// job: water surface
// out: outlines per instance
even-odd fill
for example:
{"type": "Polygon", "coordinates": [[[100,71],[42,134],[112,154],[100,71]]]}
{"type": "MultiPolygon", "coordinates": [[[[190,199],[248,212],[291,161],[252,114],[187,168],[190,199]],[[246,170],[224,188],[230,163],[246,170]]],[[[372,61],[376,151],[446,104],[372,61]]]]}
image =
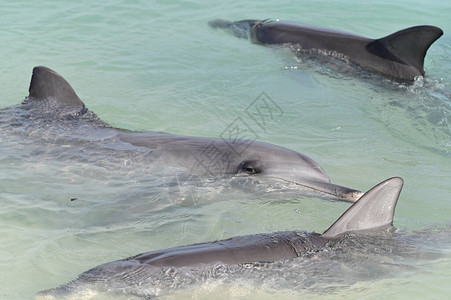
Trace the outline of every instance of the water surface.
{"type": "MultiPolygon", "coordinates": [[[[19,104],[26,97],[32,68],[38,64],[53,68],[68,80],[88,107],[113,126],[132,130],[161,131],[187,135],[217,137],[238,117],[246,118],[245,109],[264,91],[284,113],[263,127],[248,120],[259,139],[307,154],[321,165],[335,183],[364,190],[391,176],[402,176],[406,183],[396,211],[395,225],[409,236],[428,227],[431,236],[443,225],[450,224],[451,174],[451,67],[450,4],[446,1],[425,2],[419,1],[378,1],[369,3],[358,1],[264,1],[256,4],[233,1],[114,1],[103,4],[87,1],[3,2],[1,12],[0,107],[19,104]],[[380,78],[341,73],[307,62],[299,61],[287,51],[261,47],[209,28],[206,22],[216,18],[237,19],[254,18],[277,18],[339,29],[370,37],[381,37],[408,26],[429,24],[441,27],[445,33],[429,50],[425,63],[427,77],[411,85],[401,85],[380,78]]],[[[37,139],[2,131],[0,142],[0,296],[5,299],[33,298],[36,292],[66,283],[94,266],[151,250],[209,241],[240,235],[285,230],[323,231],[347,208],[349,204],[302,196],[265,193],[257,195],[236,192],[216,197],[217,201],[191,206],[175,205],[156,210],[157,205],[171,199],[167,192],[167,178],[159,177],[136,157],[114,156],[107,152],[94,157],[80,149],[77,162],[58,157],[53,146],[36,147],[37,139]]],[[[275,294],[286,299],[303,296],[323,298],[427,297],[443,298],[449,294],[450,266],[449,238],[442,242],[426,243],[426,252],[438,253],[437,257],[412,259],[405,264],[414,271],[391,269],[357,282],[354,275],[340,288],[328,289],[327,281],[316,284],[257,285],[256,279],[278,274],[262,271],[252,273],[242,285],[214,281],[170,293],[167,298],[273,298],[275,294]]],[[[328,275],[325,263],[315,276],[328,275]]]]}

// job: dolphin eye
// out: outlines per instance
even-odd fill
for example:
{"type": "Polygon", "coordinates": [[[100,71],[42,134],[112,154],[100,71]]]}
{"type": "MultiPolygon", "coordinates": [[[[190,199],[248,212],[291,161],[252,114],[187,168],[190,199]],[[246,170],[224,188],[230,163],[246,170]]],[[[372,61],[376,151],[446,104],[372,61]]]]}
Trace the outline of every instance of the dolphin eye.
{"type": "Polygon", "coordinates": [[[250,167],[246,167],[244,171],[249,174],[253,174],[256,173],[254,168],[249,166],[250,167]]]}
{"type": "Polygon", "coordinates": [[[256,166],[254,161],[245,161],[241,163],[239,172],[247,173],[248,174],[256,174],[261,173],[261,169],[256,166]]]}

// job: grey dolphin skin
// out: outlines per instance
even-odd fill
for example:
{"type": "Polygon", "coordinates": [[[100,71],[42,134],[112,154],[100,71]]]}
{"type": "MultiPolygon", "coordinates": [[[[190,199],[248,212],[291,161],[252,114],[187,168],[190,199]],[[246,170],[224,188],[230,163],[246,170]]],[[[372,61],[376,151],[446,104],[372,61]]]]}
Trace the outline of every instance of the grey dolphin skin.
{"type": "Polygon", "coordinates": [[[271,262],[298,256],[305,252],[321,248],[328,242],[347,232],[372,229],[393,224],[395,207],[403,185],[403,180],[399,178],[391,178],[377,185],[367,192],[356,202],[328,229],[322,235],[312,234],[307,235],[296,232],[285,232],[238,237],[220,241],[149,252],[132,257],[124,261],[131,265],[145,264],[160,267],[179,267],[200,264],[210,264],[214,263],[231,264],[249,263],[263,261],[271,262]]]}
{"type": "Polygon", "coordinates": [[[113,128],[100,120],[95,114],[88,110],[67,81],[60,75],[49,68],[40,66],[34,68],[29,91],[29,96],[22,104],[22,109],[28,113],[19,113],[13,120],[17,123],[27,123],[29,127],[39,127],[43,123],[48,129],[50,122],[58,122],[55,130],[59,130],[52,136],[52,140],[58,140],[60,134],[63,142],[67,144],[68,135],[74,136],[75,142],[86,143],[96,143],[100,145],[107,140],[113,140],[114,144],[123,143],[122,148],[136,147],[145,149],[150,162],[163,167],[171,166],[184,168],[196,174],[210,176],[218,175],[251,177],[271,181],[277,180],[294,184],[301,190],[311,191],[315,193],[342,200],[354,202],[362,195],[360,191],[332,184],[328,176],[316,162],[303,154],[267,143],[254,141],[213,138],[191,137],[155,132],[134,132],[113,128]],[[202,154],[213,149],[218,160],[206,167],[202,154]],[[63,122],[67,122],[67,130],[61,130],[63,122]],[[73,127],[75,132],[67,131],[73,127]]]}
{"type": "Polygon", "coordinates": [[[440,28],[433,26],[417,26],[408,28],[379,39],[372,39],[340,31],[308,25],[291,22],[265,20],[261,21],[257,20],[228,21],[219,19],[209,22],[210,27],[223,29],[241,38],[249,38],[253,43],[265,45],[292,45],[298,55],[325,55],[349,61],[367,70],[378,73],[391,78],[403,81],[410,81],[419,75],[425,75],[424,66],[424,59],[428,48],[444,33],[440,28]]]}
{"type": "MultiPolygon", "coordinates": [[[[158,280],[150,275],[154,273],[160,274],[159,270],[167,268],[192,267],[210,265],[232,265],[262,262],[272,262],[299,257],[306,253],[313,251],[318,251],[327,246],[332,250],[334,244],[339,242],[344,233],[354,232],[359,233],[366,230],[385,230],[393,225],[394,212],[403,184],[403,180],[397,176],[386,180],[375,186],[366,193],[356,202],[334,223],[321,235],[294,231],[252,235],[232,238],[225,240],[149,252],[137,255],[126,259],[104,264],[87,271],[74,281],[62,287],[41,292],[39,296],[50,296],[61,297],[67,294],[80,285],[78,281],[87,281],[102,282],[107,285],[109,280],[115,279],[119,282],[125,282],[126,277],[138,276],[136,284],[142,280],[151,280],[148,284],[158,280]]],[[[123,291],[128,290],[123,285],[123,291]]],[[[147,283],[141,282],[145,286],[147,283]]]]}

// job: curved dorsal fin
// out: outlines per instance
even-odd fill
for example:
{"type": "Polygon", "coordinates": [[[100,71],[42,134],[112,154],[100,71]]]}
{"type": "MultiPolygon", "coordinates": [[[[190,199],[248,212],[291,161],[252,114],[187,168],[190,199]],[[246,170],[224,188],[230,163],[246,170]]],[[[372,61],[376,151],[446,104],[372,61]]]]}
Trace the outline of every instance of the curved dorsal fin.
{"type": "Polygon", "coordinates": [[[424,76],[424,58],[428,49],[444,32],[439,28],[434,26],[415,26],[394,33],[383,38],[377,39],[367,45],[366,50],[374,54],[386,59],[413,66],[424,76]]]}
{"type": "Polygon", "coordinates": [[[79,98],[71,86],[61,75],[47,67],[41,66],[33,68],[33,73],[29,89],[29,94],[28,99],[32,101],[50,99],[57,102],[61,106],[67,106],[67,107],[84,109],[84,103],[79,98]]]}
{"type": "Polygon", "coordinates": [[[350,231],[363,230],[375,228],[387,225],[392,225],[393,221],[396,204],[403,186],[403,178],[395,177],[386,180],[378,184],[367,192],[356,202],[328,229],[324,232],[322,236],[328,238],[333,238],[343,233],[350,231]]]}

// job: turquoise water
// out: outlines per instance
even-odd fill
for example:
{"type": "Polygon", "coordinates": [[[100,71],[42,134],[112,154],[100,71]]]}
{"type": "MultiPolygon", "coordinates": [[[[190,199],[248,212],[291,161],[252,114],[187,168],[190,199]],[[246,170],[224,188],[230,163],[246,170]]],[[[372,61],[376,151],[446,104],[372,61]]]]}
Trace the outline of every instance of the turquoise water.
{"type": "MultiPolygon", "coordinates": [[[[446,1],[333,1],[288,1],[249,3],[234,1],[114,1],[106,3],[58,1],[2,1],[1,18],[0,108],[18,104],[26,96],[32,68],[44,64],[63,75],[72,85],[86,105],[103,120],[117,127],[134,130],[161,131],[186,135],[218,137],[237,116],[245,117],[245,108],[264,91],[283,111],[283,115],[265,128],[254,127],[259,139],[307,154],[321,165],[335,183],[364,190],[391,176],[403,176],[405,186],[396,210],[395,226],[408,232],[450,224],[451,192],[451,40],[450,3],[446,1]],[[207,27],[207,21],[214,19],[279,18],[344,30],[370,37],[381,37],[408,26],[429,24],[441,27],[445,33],[429,50],[425,62],[427,79],[407,87],[380,79],[343,75],[313,64],[299,62],[288,52],[254,45],[207,27]]],[[[154,179],[144,165],[129,165],[127,160],[109,164],[106,156],[102,164],[76,164],[34,151],[24,137],[1,134],[0,158],[0,299],[32,299],[36,292],[66,283],[94,266],[147,251],[249,234],[282,230],[302,230],[322,232],[347,208],[348,204],[309,198],[267,194],[262,198],[233,194],[202,205],[155,210],[154,179]]],[[[450,294],[451,255],[448,243],[435,243],[431,251],[442,254],[439,259],[413,262],[415,269],[409,276],[391,276],[358,282],[332,292],[300,289],[294,286],[262,289],[247,285],[211,283],[172,293],[169,298],[273,299],[275,294],[286,299],[303,296],[323,298],[394,298],[444,298],[450,294]]]]}

